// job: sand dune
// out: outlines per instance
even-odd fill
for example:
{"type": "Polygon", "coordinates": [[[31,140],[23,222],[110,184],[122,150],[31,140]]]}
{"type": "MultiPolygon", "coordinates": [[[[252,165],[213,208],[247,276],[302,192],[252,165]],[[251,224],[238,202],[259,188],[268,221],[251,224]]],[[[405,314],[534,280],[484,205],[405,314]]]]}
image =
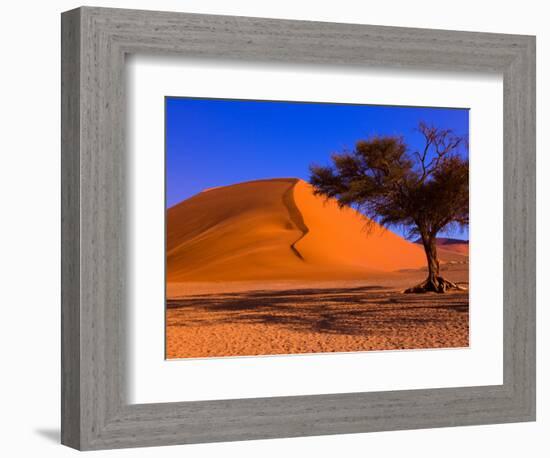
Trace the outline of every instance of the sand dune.
{"type": "MultiPolygon", "coordinates": [[[[449,254],[451,252],[460,254],[465,256],[469,256],[469,241],[465,240],[456,239],[450,238],[439,237],[435,240],[439,251],[445,254],[449,254]]],[[[420,245],[422,244],[420,239],[419,239],[414,242],[420,245]]]]}
{"type": "Polygon", "coordinates": [[[311,280],[334,279],[366,279],[377,273],[425,267],[425,256],[422,248],[375,224],[367,234],[365,228],[366,218],[351,209],[339,209],[335,202],[314,196],[310,185],[298,179],[274,179],[249,182],[206,190],[169,209],[167,213],[167,282],[307,279],[311,280]]]}
{"type": "Polygon", "coordinates": [[[469,242],[461,240],[449,238],[437,238],[437,245],[441,250],[450,251],[461,254],[467,256],[469,255],[469,242]]]}

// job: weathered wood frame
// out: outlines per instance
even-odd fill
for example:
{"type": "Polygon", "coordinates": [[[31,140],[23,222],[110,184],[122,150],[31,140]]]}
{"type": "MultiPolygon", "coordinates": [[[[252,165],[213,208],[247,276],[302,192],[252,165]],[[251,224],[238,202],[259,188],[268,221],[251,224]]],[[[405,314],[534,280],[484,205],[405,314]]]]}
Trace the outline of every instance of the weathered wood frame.
{"type": "Polygon", "coordinates": [[[62,14],[62,443],[82,450],[346,433],[524,421],[535,420],[535,37],[525,36],[280,20],[82,7],[62,14]],[[125,147],[125,56],[130,53],[158,53],[200,57],[281,62],[385,66],[503,73],[504,83],[504,385],[419,390],[137,405],[127,404],[125,393],[126,222],[125,147]]]}

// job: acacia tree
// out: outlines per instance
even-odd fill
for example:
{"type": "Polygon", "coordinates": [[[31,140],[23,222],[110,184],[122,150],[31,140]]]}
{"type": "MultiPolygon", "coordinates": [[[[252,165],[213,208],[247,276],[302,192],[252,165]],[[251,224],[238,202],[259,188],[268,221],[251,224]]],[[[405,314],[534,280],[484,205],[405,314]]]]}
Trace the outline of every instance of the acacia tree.
{"type": "Polygon", "coordinates": [[[468,160],[459,154],[460,150],[467,147],[465,138],[457,136],[450,130],[429,126],[422,122],[418,128],[424,139],[423,148],[418,151],[409,151],[402,138],[394,136],[376,137],[358,141],[353,150],[332,155],[332,166],[310,165],[310,182],[313,186],[315,194],[336,199],[340,206],[352,206],[369,218],[385,227],[400,226],[407,229],[409,238],[420,237],[426,254],[428,275],[425,281],[405,291],[409,293],[430,291],[443,293],[448,289],[462,289],[441,276],[436,244],[437,234],[453,225],[465,226],[469,223],[468,160]]]}

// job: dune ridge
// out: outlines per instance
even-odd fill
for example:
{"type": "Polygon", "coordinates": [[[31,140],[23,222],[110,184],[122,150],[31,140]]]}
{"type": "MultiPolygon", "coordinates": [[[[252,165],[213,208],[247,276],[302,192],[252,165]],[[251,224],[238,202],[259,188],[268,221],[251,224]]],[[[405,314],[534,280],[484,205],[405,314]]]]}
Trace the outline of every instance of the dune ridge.
{"type": "Polygon", "coordinates": [[[290,247],[297,256],[302,260],[305,260],[301,254],[296,247],[296,244],[306,236],[309,231],[309,229],[305,223],[302,214],[299,209],[296,205],[294,198],[294,191],[296,184],[298,180],[296,182],[292,183],[287,190],[283,193],[283,202],[287,209],[291,220],[302,233],[291,245],[290,247]]]}

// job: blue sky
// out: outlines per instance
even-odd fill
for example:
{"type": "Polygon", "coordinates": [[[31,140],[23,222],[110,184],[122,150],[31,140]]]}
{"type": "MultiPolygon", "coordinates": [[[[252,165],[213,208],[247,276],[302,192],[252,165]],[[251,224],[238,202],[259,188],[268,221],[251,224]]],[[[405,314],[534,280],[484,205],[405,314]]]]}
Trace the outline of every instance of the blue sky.
{"type": "MultiPolygon", "coordinates": [[[[353,148],[356,141],[374,135],[402,135],[411,150],[421,149],[423,137],[416,130],[420,121],[443,128],[449,128],[459,135],[469,135],[469,111],[464,109],[287,102],[184,98],[166,97],[166,204],[170,207],[207,188],[263,178],[294,177],[308,180],[310,163],[329,164],[331,153],[353,148]]],[[[469,235],[465,231],[451,235],[466,239],[469,235]]]]}

